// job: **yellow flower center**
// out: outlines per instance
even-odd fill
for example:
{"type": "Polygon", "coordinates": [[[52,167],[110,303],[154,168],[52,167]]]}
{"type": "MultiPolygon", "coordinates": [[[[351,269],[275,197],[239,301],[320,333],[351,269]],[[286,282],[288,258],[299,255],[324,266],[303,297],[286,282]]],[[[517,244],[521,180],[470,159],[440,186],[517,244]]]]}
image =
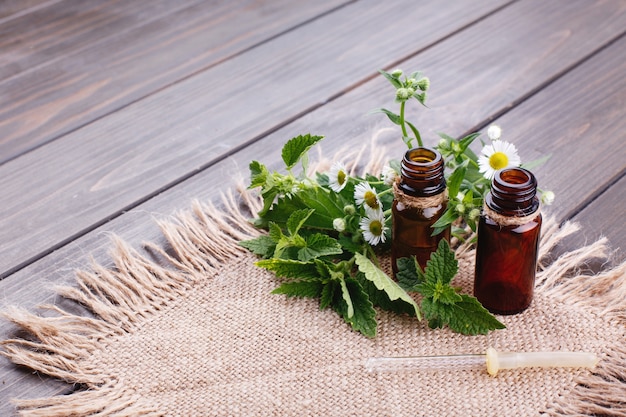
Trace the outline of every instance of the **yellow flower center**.
{"type": "Polygon", "coordinates": [[[337,181],[339,185],[343,185],[346,179],[346,175],[344,171],[342,170],[340,170],[337,175],[337,181]]]}
{"type": "Polygon", "coordinates": [[[508,166],[508,157],[505,153],[501,152],[495,152],[494,154],[490,156],[489,161],[489,165],[495,170],[499,170],[504,168],[508,166]]]}
{"type": "Polygon", "coordinates": [[[370,222],[369,229],[372,234],[376,236],[381,236],[383,227],[380,221],[376,220],[374,220],[370,222]]]}
{"type": "Polygon", "coordinates": [[[379,205],[377,197],[375,193],[371,191],[366,191],[364,195],[364,200],[366,204],[370,207],[374,209],[378,209],[379,205]]]}

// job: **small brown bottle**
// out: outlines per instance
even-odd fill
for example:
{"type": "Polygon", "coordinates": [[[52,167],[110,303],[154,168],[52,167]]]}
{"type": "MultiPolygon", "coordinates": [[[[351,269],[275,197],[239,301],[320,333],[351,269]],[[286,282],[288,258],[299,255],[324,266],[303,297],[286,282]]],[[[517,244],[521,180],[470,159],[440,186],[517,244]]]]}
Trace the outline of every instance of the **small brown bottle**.
{"type": "Polygon", "coordinates": [[[521,168],[508,168],[497,172],[493,178],[491,191],[485,196],[485,206],[478,225],[478,239],[476,253],[474,296],[491,312],[497,314],[516,314],[526,309],[532,301],[534,289],[540,231],[542,219],[539,209],[539,201],[536,195],[537,183],[533,173],[521,168]]]}
{"type": "Polygon", "coordinates": [[[408,150],[405,154],[401,164],[401,174],[400,181],[394,184],[394,192],[395,196],[392,208],[392,264],[394,275],[397,271],[396,259],[406,257],[415,256],[420,266],[424,269],[432,252],[436,250],[440,240],[450,238],[450,227],[436,236],[432,236],[433,230],[431,226],[442,216],[447,207],[446,184],[444,176],[444,161],[440,153],[435,150],[423,147],[419,147],[408,150]]]}

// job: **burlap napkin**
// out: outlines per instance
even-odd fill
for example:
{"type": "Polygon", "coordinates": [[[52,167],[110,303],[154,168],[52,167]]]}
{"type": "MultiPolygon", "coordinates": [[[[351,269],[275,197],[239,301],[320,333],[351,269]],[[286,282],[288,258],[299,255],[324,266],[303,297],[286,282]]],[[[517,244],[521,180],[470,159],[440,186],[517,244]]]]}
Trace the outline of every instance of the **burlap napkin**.
{"type": "MultiPolygon", "coordinates": [[[[91,309],[96,318],[78,317],[59,310],[57,318],[43,318],[16,308],[5,312],[6,317],[33,334],[38,341],[4,340],[3,353],[17,363],[73,383],[85,384],[87,389],[65,396],[15,402],[23,416],[214,416],[460,416],[609,415],[626,417],[626,264],[596,276],[575,274],[575,266],[603,253],[603,240],[543,266],[539,272],[535,300],[525,313],[501,318],[508,328],[485,336],[467,337],[444,330],[431,330],[413,318],[378,312],[379,335],[371,340],[353,331],[331,310],[320,311],[317,301],[269,294],[277,285],[276,277],[254,266],[255,259],[236,243],[259,232],[246,225],[247,214],[230,198],[227,212],[201,205],[162,226],[170,245],[167,249],[148,247],[155,258],[140,254],[119,240],[111,254],[116,267],[93,266],[93,271],[78,273],[78,286],[59,291],[91,309]],[[484,352],[489,345],[504,351],[570,350],[596,352],[602,359],[595,371],[577,369],[534,369],[503,371],[495,378],[482,371],[413,371],[389,373],[368,373],[364,367],[367,358],[379,356],[434,355],[484,352]]],[[[564,236],[575,230],[572,224],[559,228],[548,219],[542,240],[542,257],[564,236]]],[[[460,249],[458,253],[462,268],[455,282],[471,293],[474,252],[460,249]]]]}

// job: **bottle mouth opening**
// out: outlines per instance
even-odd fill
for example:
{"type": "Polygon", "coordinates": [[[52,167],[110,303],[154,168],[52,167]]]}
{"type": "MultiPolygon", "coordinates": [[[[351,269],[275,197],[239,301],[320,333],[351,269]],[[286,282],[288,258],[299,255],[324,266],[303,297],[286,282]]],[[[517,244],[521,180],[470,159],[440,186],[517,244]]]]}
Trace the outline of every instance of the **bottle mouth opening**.
{"type": "Polygon", "coordinates": [[[442,157],[440,153],[428,148],[422,147],[416,147],[418,148],[413,148],[407,151],[405,155],[405,159],[410,162],[411,165],[415,165],[417,167],[428,167],[438,165],[442,159],[442,157]]]}
{"type": "Polygon", "coordinates": [[[526,170],[522,168],[506,168],[497,172],[494,178],[494,182],[498,182],[507,187],[523,189],[536,185],[536,181],[533,174],[526,170]]]}

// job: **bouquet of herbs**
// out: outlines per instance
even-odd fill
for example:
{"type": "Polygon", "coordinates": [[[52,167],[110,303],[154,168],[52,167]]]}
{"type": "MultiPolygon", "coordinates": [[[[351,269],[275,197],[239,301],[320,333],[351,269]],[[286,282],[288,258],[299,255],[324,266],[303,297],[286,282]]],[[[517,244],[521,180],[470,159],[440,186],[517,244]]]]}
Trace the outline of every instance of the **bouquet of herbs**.
{"type": "MultiPolygon", "coordinates": [[[[393,200],[392,185],[399,173],[399,163],[391,160],[379,175],[352,176],[341,162],[336,162],[328,172],[307,176],[308,161],[307,152],[323,137],[307,134],[291,138],[281,150],[286,173],[272,172],[258,160],[250,162],[251,180],[250,188],[260,188],[264,206],[254,220],[255,225],[269,232],[256,238],[241,242],[242,246],[262,257],[255,265],[273,272],[283,283],[272,292],[289,296],[318,298],[321,309],[332,308],[354,329],[369,337],[376,336],[376,308],[426,319],[431,328],[447,326],[454,331],[464,334],[485,334],[491,330],[505,327],[475,299],[450,284],[459,269],[454,252],[443,239],[423,270],[413,258],[399,259],[396,282],[381,269],[378,257],[390,248],[391,205],[393,200]]],[[[474,230],[484,196],[488,190],[490,177],[496,169],[520,163],[513,145],[501,141],[490,132],[492,144],[486,145],[479,158],[468,147],[479,134],[473,134],[458,140],[443,134],[437,148],[447,160],[447,177],[450,200],[447,211],[434,226],[434,235],[461,219],[474,230]]],[[[417,71],[403,78],[401,70],[390,73],[380,71],[396,89],[396,101],[400,103],[400,114],[379,108],[394,123],[400,126],[404,142],[411,148],[414,140],[422,147],[422,140],[418,129],[405,119],[405,103],[412,99],[425,103],[429,80],[417,71]]]]}

